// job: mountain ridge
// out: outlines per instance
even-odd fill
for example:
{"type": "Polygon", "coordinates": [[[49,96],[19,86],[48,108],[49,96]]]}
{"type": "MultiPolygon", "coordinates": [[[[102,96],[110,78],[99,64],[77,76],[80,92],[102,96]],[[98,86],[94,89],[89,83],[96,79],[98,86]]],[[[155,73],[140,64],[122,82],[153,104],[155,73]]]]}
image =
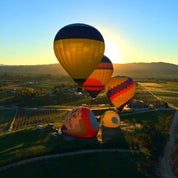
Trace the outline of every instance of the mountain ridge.
{"type": "MultiPolygon", "coordinates": [[[[168,79],[171,78],[178,79],[178,65],[170,63],[159,62],[155,62],[149,63],[140,62],[138,63],[131,63],[117,64],[113,64],[114,69],[113,76],[118,75],[124,75],[129,76],[135,78],[164,78],[168,79]]],[[[59,63],[55,63],[57,64],[51,64],[31,65],[1,65],[0,63],[0,75],[4,74],[5,73],[28,74],[40,74],[61,75],[68,75],[67,73],[59,63]]]]}

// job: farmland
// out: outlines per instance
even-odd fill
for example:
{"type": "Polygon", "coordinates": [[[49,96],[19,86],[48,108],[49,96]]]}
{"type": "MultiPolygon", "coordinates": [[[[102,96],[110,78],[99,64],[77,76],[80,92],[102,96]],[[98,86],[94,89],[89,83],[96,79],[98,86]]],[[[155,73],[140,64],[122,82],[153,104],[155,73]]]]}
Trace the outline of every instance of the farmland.
{"type": "Polygon", "coordinates": [[[0,133],[2,133],[8,131],[9,128],[14,116],[16,112],[16,110],[1,110],[0,108],[0,133]]]}
{"type": "MultiPolygon", "coordinates": [[[[131,162],[133,166],[132,173],[137,177],[155,177],[159,159],[162,156],[164,147],[169,137],[169,129],[174,112],[174,110],[166,110],[165,103],[169,102],[177,106],[178,90],[178,85],[175,80],[141,79],[136,78],[136,93],[133,100],[142,100],[146,108],[157,109],[152,111],[150,110],[146,113],[131,113],[120,112],[121,126],[116,129],[112,129],[101,127],[97,138],[87,139],[77,139],[67,140],[61,135],[55,137],[51,134],[61,128],[68,113],[72,108],[81,106],[83,105],[91,109],[95,108],[94,114],[101,117],[105,110],[99,110],[99,108],[107,106],[109,110],[113,106],[108,99],[104,91],[99,94],[95,102],[92,101],[86,91],[82,91],[82,94],[77,94],[76,90],[72,91],[77,87],[68,76],[61,77],[43,74],[35,75],[28,75],[24,74],[23,76],[7,75],[3,75],[4,79],[0,81],[0,103],[1,107],[0,112],[0,138],[1,142],[0,147],[0,166],[21,160],[33,157],[51,154],[71,152],[80,150],[93,149],[108,149],[113,148],[131,150],[129,151],[137,150],[139,153],[115,153],[116,157],[112,157],[113,153],[94,153],[89,155],[67,157],[60,159],[53,159],[44,161],[43,163],[39,162],[31,163],[28,166],[22,165],[16,168],[12,168],[2,173],[6,177],[13,177],[12,174],[19,175],[19,170],[30,173],[31,177],[35,177],[35,174],[42,175],[57,175],[58,169],[53,169],[58,163],[65,173],[68,163],[75,164],[71,161],[75,159],[78,165],[82,165],[82,162],[89,162],[89,168],[98,166],[98,170],[97,175],[109,176],[113,176],[117,177],[127,175],[123,172],[129,169],[128,162],[131,162]],[[102,174],[101,170],[105,162],[108,168],[102,174]],[[164,105],[164,108],[156,108],[158,103],[164,105]],[[42,130],[37,129],[37,125],[44,125],[42,130]],[[162,99],[157,98],[149,92],[151,92],[162,99]],[[120,173],[115,170],[124,169],[120,173]],[[106,160],[115,164],[108,164],[106,160]],[[49,174],[42,171],[48,170],[49,174]],[[7,132],[11,126],[11,132],[7,132]],[[113,174],[108,170],[112,169],[113,174]],[[41,165],[44,169],[39,169],[41,165]],[[30,169],[27,172],[27,167],[30,169]]],[[[85,173],[90,171],[85,164],[82,169],[85,173]]],[[[76,169],[74,165],[73,169],[76,169]]]]}
{"type": "Polygon", "coordinates": [[[12,129],[10,130],[16,130],[22,128],[33,126],[37,126],[39,124],[43,124],[56,123],[55,126],[57,127],[61,127],[62,123],[64,122],[64,118],[65,118],[68,112],[69,111],[58,111],[53,109],[49,110],[39,110],[22,109],[18,110],[15,118],[13,122],[12,129]],[[59,123],[59,118],[61,118],[60,121],[59,123]]]}
{"type": "Polygon", "coordinates": [[[153,96],[145,89],[141,86],[137,84],[136,89],[136,93],[134,97],[134,99],[141,100],[143,100],[146,104],[147,105],[152,104],[150,103],[154,103],[158,100],[153,96]]]}
{"type": "Polygon", "coordinates": [[[154,94],[159,97],[164,101],[170,103],[171,103],[178,107],[178,83],[176,82],[163,82],[155,83],[143,82],[139,82],[139,84],[140,86],[145,88],[146,90],[150,91],[154,94]]]}
{"type": "MultiPolygon", "coordinates": [[[[169,132],[169,128],[173,114],[174,114],[174,110],[162,111],[155,111],[147,113],[146,115],[143,113],[124,116],[125,115],[121,116],[121,124],[120,128],[115,129],[111,129],[102,127],[101,129],[102,135],[101,135],[103,142],[98,142],[96,138],[88,139],[80,139],[66,140],[61,136],[55,137],[50,134],[55,131],[55,130],[47,125],[41,130],[36,129],[36,127],[29,127],[6,133],[0,135],[1,144],[0,149],[0,153],[1,159],[0,163],[1,165],[26,158],[52,153],[58,153],[69,152],[78,150],[107,148],[119,148],[132,150],[136,149],[141,152],[138,154],[128,154],[128,156],[121,158],[123,166],[127,169],[127,159],[131,160],[134,164],[138,166],[135,175],[139,174],[150,175],[155,175],[155,170],[154,168],[157,164],[158,159],[161,154],[162,156],[164,145],[168,138],[169,132]],[[153,167],[147,167],[151,163],[153,167]],[[136,126],[140,124],[141,128],[136,126]]],[[[62,123],[64,118],[65,113],[62,112],[58,119],[59,122],[62,123]]],[[[32,163],[32,168],[35,174],[35,170],[32,163]]],[[[88,160],[85,157],[80,159],[88,160]]],[[[116,161],[113,157],[111,161],[116,161]]],[[[56,160],[59,164],[60,164],[60,160],[56,160]]],[[[56,112],[50,114],[56,115],[56,112]]],[[[81,164],[79,159],[77,163],[81,164]]],[[[52,164],[49,159],[48,163],[52,164]]],[[[10,173],[4,172],[8,175],[10,173]]],[[[114,174],[119,175],[118,172],[114,174]]],[[[116,154],[120,157],[119,153],[116,154]]],[[[48,164],[44,165],[45,168],[48,164]]],[[[105,157],[107,158],[107,153],[105,157]]],[[[117,166],[121,166],[120,164],[117,166]]],[[[33,171],[31,171],[33,175],[33,171]]]]}
{"type": "MultiPolygon", "coordinates": [[[[0,94],[0,106],[14,106],[24,107],[28,106],[33,107],[38,107],[40,106],[49,107],[53,106],[60,107],[60,105],[65,105],[66,107],[71,106],[79,106],[84,103],[88,105],[95,104],[111,104],[104,91],[101,92],[97,97],[95,103],[92,103],[91,97],[89,96],[87,92],[83,90],[81,95],[77,95],[75,88],[77,88],[74,82],[70,78],[66,76],[62,78],[60,77],[52,77],[46,80],[44,75],[40,76],[37,76],[35,81],[34,76],[25,76],[22,78],[15,78],[14,81],[12,77],[11,81],[7,75],[6,80],[1,81],[0,94]]],[[[136,79],[136,93],[134,99],[138,100],[142,100],[147,106],[157,103],[158,99],[151,95],[149,91],[158,96],[162,99],[161,102],[166,103],[168,102],[178,106],[178,85],[176,81],[155,80],[153,79],[148,81],[140,79],[136,79]]]]}

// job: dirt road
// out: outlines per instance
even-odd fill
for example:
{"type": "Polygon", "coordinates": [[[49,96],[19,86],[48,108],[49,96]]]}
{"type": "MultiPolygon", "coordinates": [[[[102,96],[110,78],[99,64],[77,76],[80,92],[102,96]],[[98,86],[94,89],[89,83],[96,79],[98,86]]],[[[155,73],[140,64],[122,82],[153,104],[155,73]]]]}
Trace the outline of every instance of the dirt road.
{"type": "Polygon", "coordinates": [[[165,178],[176,178],[176,177],[173,172],[171,168],[170,159],[171,161],[171,153],[175,147],[175,139],[177,135],[176,127],[178,126],[178,110],[177,110],[172,121],[172,123],[170,129],[170,136],[169,141],[168,141],[164,151],[164,155],[161,161],[160,165],[160,169],[159,171],[161,175],[165,178]]]}

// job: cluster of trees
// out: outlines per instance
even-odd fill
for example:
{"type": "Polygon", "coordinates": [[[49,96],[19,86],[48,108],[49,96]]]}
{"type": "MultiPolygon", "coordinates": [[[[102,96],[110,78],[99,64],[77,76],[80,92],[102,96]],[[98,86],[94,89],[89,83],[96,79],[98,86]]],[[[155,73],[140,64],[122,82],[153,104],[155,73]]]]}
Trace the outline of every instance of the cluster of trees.
{"type": "Polygon", "coordinates": [[[132,141],[131,145],[130,145],[132,149],[139,149],[143,155],[141,155],[143,162],[142,160],[139,164],[139,166],[142,172],[144,172],[145,175],[155,175],[155,168],[158,167],[159,158],[163,153],[164,147],[166,143],[168,138],[169,129],[170,128],[166,126],[170,124],[167,122],[171,122],[168,119],[168,121],[161,122],[157,125],[152,121],[144,121],[142,124],[142,128],[137,130],[134,134],[134,138],[132,141]]]}
{"type": "Polygon", "coordinates": [[[147,159],[143,162],[142,167],[143,170],[147,175],[152,174],[154,175],[154,171],[153,171],[155,167],[158,167],[158,161],[159,157],[156,155],[162,155],[163,153],[163,148],[166,143],[167,139],[167,137],[155,127],[155,124],[151,121],[149,121],[145,123],[142,128],[138,134],[138,138],[142,144],[141,148],[142,147],[144,147],[145,150],[144,153],[147,157],[147,159]]]}
{"type": "Polygon", "coordinates": [[[146,102],[145,100],[141,100],[133,99],[128,102],[128,106],[132,108],[147,108],[147,107],[151,109],[158,108],[168,108],[168,103],[164,101],[158,100],[146,102]]]}
{"type": "Polygon", "coordinates": [[[26,97],[41,96],[43,93],[43,89],[41,88],[36,89],[30,88],[24,88],[22,89],[21,89],[16,92],[16,96],[26,97]]]}
{"type": "Polygon", "coordinates": [[[148,105],[148,106],[150,109],[159,108],[168,108],[168,103],[163,101],[157,100],[159,101],[155,101],[155,102],[148,105]]]}

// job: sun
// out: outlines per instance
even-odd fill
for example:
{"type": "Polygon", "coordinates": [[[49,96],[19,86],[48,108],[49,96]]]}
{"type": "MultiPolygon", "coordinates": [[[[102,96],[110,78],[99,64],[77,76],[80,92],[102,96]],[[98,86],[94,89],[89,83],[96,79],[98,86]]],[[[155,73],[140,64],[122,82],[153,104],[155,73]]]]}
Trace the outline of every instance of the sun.
{"type": "Polygon", "coordinates": [[[103,39],[105,40],[105,54],[112,62],[113,63],[120,63],[121,61],[121,56],[119,52],[118,47],[113,41],[108,38],[103,39]]]}

